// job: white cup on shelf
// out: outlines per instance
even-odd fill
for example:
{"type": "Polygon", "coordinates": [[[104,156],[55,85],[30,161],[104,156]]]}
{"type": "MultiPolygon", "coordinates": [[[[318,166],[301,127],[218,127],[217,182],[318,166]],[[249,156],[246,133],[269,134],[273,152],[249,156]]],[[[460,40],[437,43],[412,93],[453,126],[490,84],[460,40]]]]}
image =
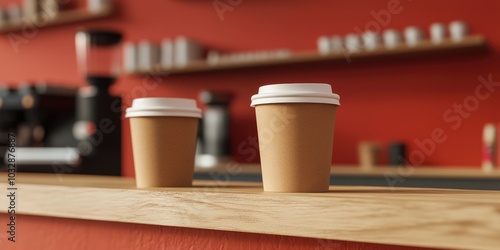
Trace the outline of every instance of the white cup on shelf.
{"type": "Polygon", "coordinates": [[[414,26],[410,26],[405,29],[404,32],[406,43],[408,46],[412,47],[416,46],[424,39],[424,35],[423,31],[419,28],[414,26]]]}
{"type": "Polygon", "coordinates": [[[176,67],[185,67],[191,62],[203,59],[203,49],[201,45],[196,41],[182,36],[176,38],[174,42],[174,63],[176,67]]]}
{"type": "Polygon", "coordinates": [[[137,47],[134,43],[130,42],[128,42],[124,44],[123,49],[124,56],[123,57],[123,66],[125,71],[131,73],[137,70],[137,60],[138,62],[137,53],[138,55],[137,47]]]}
{"type": "Polygon", "coordinates": [[[402,43],[402,36],[400,32],[396,30],[392,29],[387,29],[389,30],[385,30],[383,34],[383,41],[386,48],[391,49],[392,49],[398,46],[402,43]]]}
{"type": "Polygon", "coordinates": [[[362,46],[362,44],[360,36],[356,34],[352,33],[345,35],[345,45],[346,49],[350,52],[357,52],[361,50],[362,46]]]}
{"type": "Polygon", "coordinates": [[[331,53],[341,53],[344,48],[344,44],[343,40],[341,36],[335,35],[337,36],[332,36],[330,39],[330,45],[331,53]]]}
{"type": "Polygon", "coordinates": [[[89,12],[98,12],[111,7],[111,1],[109,0],[87,0],[87,8],[89,12]]]}
{"type": "Polygon", "coordinates": [[[317,39],[317,47],[319,54],[323,55],[327,55],[327,54],[331,53],[330,43],[330,39],[326,36],[322,36],[317,39]]]}
{"type": "Polygon", "coordinates": [[[291,56],[292,52],[290,50],[286,49],[278,49],[276,52],[276,56],[279,58],[287,58],[291,56]]]}
{"type": "Polygon", "coordinates": [[[138,48],[138,65],[137,65],[139,70],[148,71],[154,70],[157,65],[158,65],[160,56],[160,50],[159,46],[148,41],[144,40],[139,43],[138,48]]]}
{"type": "Polygon", "coordinates": [[[374,50],[380,46],[381,40],[380,34],[377,32],[372,31],[368,31],[363,34],[363,41],[364,47],[368,50],[374,50]]]}
{"type": "Polygon", "coordinates": [[[220,61],[220,59],[219,52],[218,52],[214,50],[209,50],[207,54],[207,63],[211,65],[215,65],[219,63],[220,61]]]}
{"type": "Polygon", "coordinates": [[[469,27],[467,23],[462,21],[454,21],[449,24],[449,29],[451,40],[455,42],[461,42],[462,40],[468,36],[469,31],[469,27]]]}
{"type": "Polygon", "coordinates": [[[33,18],[37,15],[41,6],[44,2],[43,1],[33,0],[24,0],[22,6],[23,8],[22,12],[24,17],[33,18]]]}
{"type": "Polygon", "coordinates": [[[440,23],[434,23],[430,25],[430,36],[431,40],[434,44],[438,44],[443,42],[446,38],[446,27],[444,24],[440,23]]]}
{"type": "Polygon", "coordinates": [[[161,67],[165,69],[169,69],[173,67],[174,65],[174,44],[172,40],[167,38],[168,39],[163,39],[161,43],[161,54],[160,63],[161,67]]]}

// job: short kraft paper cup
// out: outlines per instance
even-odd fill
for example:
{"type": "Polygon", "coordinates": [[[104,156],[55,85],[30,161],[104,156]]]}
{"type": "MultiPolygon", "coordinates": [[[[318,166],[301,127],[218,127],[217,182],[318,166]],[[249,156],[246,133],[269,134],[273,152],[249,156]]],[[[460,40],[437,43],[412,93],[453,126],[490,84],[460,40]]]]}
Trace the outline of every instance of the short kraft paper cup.
{"type": "Polygon", "coordinates": [[[126,117],[130,119],[132,143],[136,181],[137,187],[141,188],[160,187],[188,187],[192,185],[195,158],[198,124],[201,117],[201,110],[197,108],[195,100],[179,98],[140,98],[133,101],[132,107],[128,108],[126,112],[126,117]]]}
{"type": "Polygon", "coordinates": [[[329,188],[333,141],[336,108],[340,105],[340,97],[333,93],[330,84],[310,83],[306,84],[297,83],[293,84],[276,84],[259,87],[259,93],[251,97],[251,107],[255,106],[264,191],[269,192],[327,192],[329,188]]]}

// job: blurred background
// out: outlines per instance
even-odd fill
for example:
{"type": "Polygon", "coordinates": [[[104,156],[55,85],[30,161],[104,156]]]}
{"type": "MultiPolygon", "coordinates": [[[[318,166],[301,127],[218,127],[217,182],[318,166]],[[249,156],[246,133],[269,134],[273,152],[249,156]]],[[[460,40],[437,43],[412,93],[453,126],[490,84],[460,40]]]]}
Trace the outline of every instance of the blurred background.
{"type": "MultiPolygon", "coordinates": [[[[284,57],[305,52],[315,53],[320,49],[318,38],[325,36],[356,34],[370,30],[384,31],[390,28],[402,32],[409,26],[420,26],[426,40],[430,37],[429,26],[437,21],[446,25],[457,20],[467,23],[469,34],[485,38],[487,50],[475,50],[473,46],[486,47],[482,42],[463,48],[451,48],[455,53],[439,53],[440,49],[424,53],[406,53],[403,49],[399,56],[381,56],[348,60],[343,57],[328,55],[332,61],[318,55],[299,63],[276,63],[245,67],[245,58],[230,63],[244,65],[229,69],[169,74],[167,69],[160,75],[141,70],[130,73],[122,69],[111,89],[111,94],[122,98],[122,110],[131,105],[132,99],[142,97],[182,97],[200,99],[200,92],[207,90],[232,96],[228,102],[230,158],[242,163],[255,163],[259,161],[253,141],[257,134],[254,109],[249,106],[251,96],[257,92],[259,86],[272,83],[301,82],[323,82],[331,84],[335,93],[341,95],[341,106],[337,114],[333,155],[333,163],[343,165],[359,165],[358,144],[363,141],[375,141],[382,145],[378,164],[387,165],[390,161],[387,145],[397,142],[406,145],[406,154],[422,149],[417,142],[432,138],[436,128],[443,132],[446,140],[435,144],[435,149],[414,164],[441,168],[454,167],[481,168],[484,149],[483,128],[486,123],[499,123],[500,100],[494,86],[488,97],[478,101],[476,88],[487,80],[500,83],[500,56],[498,52],[500,37],[498,30],[500,2],[493,0],[472,1],[468,0],[399,0],[361,0],[273,1],[255,0],[251,1],[157,0],[143,1],[119,0],[109,3],[114,11],[95,20],[91,19],[53,26],[21,26],[20,30],[3,32],[0,42],[0,81],[13,92],[20,87],[41,82],[69,88],[81,88],[89,85],[78,69],[75,48],[75,33],[80,27],[105,28],[120,31],[123,35],[122,44],[139,44],[146,41],[159,45],[167,38],[187,37],[203,47],[205,58],[210,50],[215,61],[220,54],[250,51],[285,51],[284,57]],[[468,108],[461,114],[456,104],[468,108]]],[[[121,119],[121,175],[134,176],[129,124],[127,119],[121,119]]],[[[11,15],[12,4],[26,4],[22,1],[0,0],[5,16],[11,15]]],[[[86,0],[70,0],[67,8],[90,8],[86,0]]],[[[205,110],[210,105],[199,102],[205,110]]],[[[57,123],[54,118],[45,124],[57,123]]]]}

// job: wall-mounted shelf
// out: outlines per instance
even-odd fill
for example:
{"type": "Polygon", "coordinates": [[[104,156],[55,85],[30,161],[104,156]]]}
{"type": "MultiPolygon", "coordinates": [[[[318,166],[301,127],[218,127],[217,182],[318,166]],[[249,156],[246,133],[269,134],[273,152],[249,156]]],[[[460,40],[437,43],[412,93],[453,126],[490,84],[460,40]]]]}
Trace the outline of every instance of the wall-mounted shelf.
{"type": "MultiPolygon", "coordinates": [[[[39,26],[35,25],[33,26],[41,28],[46,27],[60,25],[103,18],[112,15],[113,9],[111,8],[107,8],[96,12],[90,12],[86,9],[82,9],[66,10],[62,11],[52,18],[45,23],[41,21],[39,26]]],[[[33,17],[29,18],[25,17],[22,21],[15,23],[7,23],[0,26],[0,33],[5,33],[9,32],[20,31],[26,28],[26,27],[30,27],[37,23],[36,18],[38,17],[33,17]]]]}
{"type": "MultiPolygon", "coordinates": [[[[162,69],[150,71],[142,71],[128,72],[128,74],[139,75],[148,74],[159,75],[182,74],[200,72],[235,69],[259,67],[305,63],[320,62],[343,62],[347,63],[346,53],[342,53],[326,55],[321,55],[316,51],[310,51],[306,52],[296,52],[285,58],[277,58],[255,61],[248,61],[221,63],[213,65],[206,62],[205,60],[201,61],[193,62],[186,66],[181,68],[166,69],[162,69]]],[[[348,53],[349,60],[357,60],[365,58],[380,58],[396,56],[411,56],[423,54],[460,53],[480,51],[484,50],[488,47],[484,36],[471,36],[458,43],[448,40],[440,44],[434,44],[430,41],[425,41],[414,47],[409,47],[404,44],[398,47],[392,49],[388,49],[384,47],[379,48],[375,50],[363,50],[358,52],[348,53]]]]}

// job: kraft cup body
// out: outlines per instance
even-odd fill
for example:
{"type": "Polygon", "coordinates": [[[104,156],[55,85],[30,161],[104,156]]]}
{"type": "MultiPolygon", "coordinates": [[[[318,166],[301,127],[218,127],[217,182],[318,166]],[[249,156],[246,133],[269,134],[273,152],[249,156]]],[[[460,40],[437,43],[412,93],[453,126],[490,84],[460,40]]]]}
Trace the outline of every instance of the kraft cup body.
{"type": "Polygon", "coordinates": [[[280,103],[278,104],[268,104],[256,106],[256,114],[264,191],[273,192],[325,192],[329,190],[333,140],[336,105],[309,103],[280,103]]]}
{"type": "Polygon", "coordinates": [[[199,119],[191,117],[130,117],[133,152],[137,188],[157,187],[187,187],[192,185],[195,157],[197,133],[199,119]]]}
{"type": "Polygon", "coordinates": [[[130,118],[131,130],[132,144],[137,187],[141,188],[156,187],[184,187],[191,186],[193,177],[198,126],[201,110],[197,108],[195,100],[180,98],[138,98],[133,101],[132,107],[128,108],[126,112],[126,117],[130,118]]]}
{"type": "Polygon", "coordinates": [[[327,84],[313,83],[309,84],[276,84],[259,87],[259,93],[253,96],[251,106],[255,107],[258,133],[264,191],[269,192],[325,192],[329,190],[334,128],[336,109],[340,104],[338,95],[332,93],[331,86],[327,84]]]}

